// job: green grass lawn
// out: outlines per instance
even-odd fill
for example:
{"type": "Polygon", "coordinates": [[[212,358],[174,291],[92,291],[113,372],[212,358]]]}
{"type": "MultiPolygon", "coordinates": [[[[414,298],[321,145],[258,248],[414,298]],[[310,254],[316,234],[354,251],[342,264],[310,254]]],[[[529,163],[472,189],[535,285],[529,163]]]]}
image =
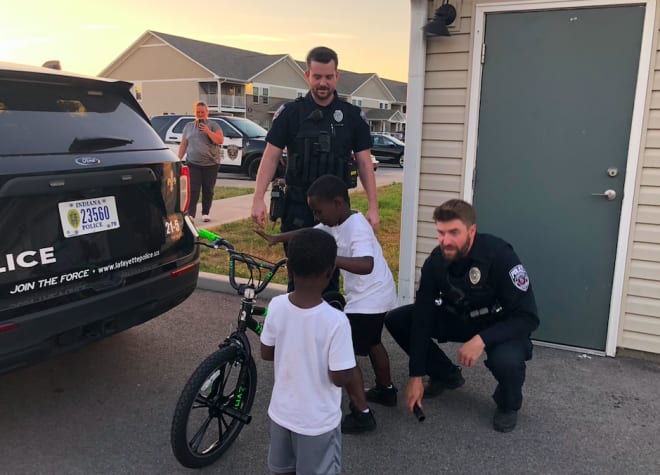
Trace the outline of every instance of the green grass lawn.
{"type": "MultiPolygon", "coordinates": [[[[378,188],[378,195],[380,218],[380,226],[376,234],[383,250],[383,254],[393,274],[395,282],[398,282],[399,245],[402,184],[398,183],[378,188]]],[[[274,263],[285,257],[281,244],[270,248],[265,241],[254,232],[255,225],[250,218],[241,221],[225,224],[210,230],[226,239],[233,244],[236,250],[258,256],[274,263]]],[[[228,255],[224,252],[201,247],[201,271],[228,275],[228,255]]],[[[351,202],[352,208],[367,213],[367,201],[365,192],[351,193],[351,202]]],[[[286,284],[287,280],[286,271],[282,270],[276,275],[272,282],[286,284]]],[[[279,233],[279,223],[269,223],[266,227],[266,232],[274,234],[279,233]]],[[[237,274],[246,277],[246,275],[237,268],[237,274]]]]}
{"type": "MultiPolygon", "coordinates": [[[[214,200],[224,199],[239,196],[255,193],[253,188],[227,187],[214,187],[214,200]]],[[[201,195],[200,198],[201,201],[201,195]]]]}

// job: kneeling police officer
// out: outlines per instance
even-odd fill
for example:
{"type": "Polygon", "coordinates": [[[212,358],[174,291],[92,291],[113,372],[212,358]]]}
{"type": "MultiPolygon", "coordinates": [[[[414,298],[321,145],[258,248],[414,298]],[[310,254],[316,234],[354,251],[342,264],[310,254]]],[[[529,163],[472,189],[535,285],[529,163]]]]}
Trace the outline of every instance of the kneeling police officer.
{"type": "Polygon", "coordinates": [[[472,206],[464,201],[453,199],[436,208],[433,215],[437,230],[439,246],[434,249],[423,265],[415,303],[391,310],[386,318],[386,327],[400,346],[409,356],[409,380],[406,390],[406,403],[411,412],[417,404],[421,407],[422,398],[436,396],[446,389],[455,389],[465,384],[461,371],[432,340],[463,342],[458,352],[458,364],[472,368],[485,350],[487,357],[484,363],[498,382],[493,397],[497,407],[493,420],[494,430],[508,432],[514,429],[522,402],[522,387],[525,379],[526,363],[533,356],[530,335],[539,325],[536,303],[528,275],[511,245],[497,237],[476,232],[476,215],[472,206]],[[422,380],[423,375],[430,375],[429,383],[424,387],[422,380]]]}
{"type": "MultiPolygon", "coordinates": [[[[310,89],[307,95],[281,106],[276,113],[266,138],[267,144],[258,170],[252,207],[252,218],[260,226],[264,226],[268,218],[264,197],[267,188],[274,176],[283,150],[287,148],[286,190],[283,194],[284,206],[280,207],[283,216],[271,216],[273,220],[282,217],[281,232],[312,226],[317,223],[307,204],[307,189],[316,178],[326,174],[338,176],[351,188],[356,187],[358,175],[367,194],[368,206],[366,218],[376,230],[379,222],[375,177],[371,162],[370,151],[372,143],[369,126],[364,115],[359,108],[339,99],[336,90],[336,84],[339,77],[337,53],[327,47],[317,47],[308,52],[305,76],[310,89]]],[[[338,290],[338,276],[329,286],[328,290],[338,290]]],[[[290,280],[289,291],[294,288],[290,280]]]]}

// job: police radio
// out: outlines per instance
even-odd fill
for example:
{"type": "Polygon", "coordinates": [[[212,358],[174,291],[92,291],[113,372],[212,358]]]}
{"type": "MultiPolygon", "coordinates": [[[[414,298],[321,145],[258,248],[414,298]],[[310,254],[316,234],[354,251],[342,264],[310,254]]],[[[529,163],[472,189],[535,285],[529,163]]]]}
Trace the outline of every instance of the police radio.
{"type": "Polygon", "coordinates": [[[270,220],[273,222],[277,221],[278,218],[282,218],[284,209],[285,193],[285,182],[281,179],[277,179],[272,182],[271,189],[269,216],[270,220]]]}

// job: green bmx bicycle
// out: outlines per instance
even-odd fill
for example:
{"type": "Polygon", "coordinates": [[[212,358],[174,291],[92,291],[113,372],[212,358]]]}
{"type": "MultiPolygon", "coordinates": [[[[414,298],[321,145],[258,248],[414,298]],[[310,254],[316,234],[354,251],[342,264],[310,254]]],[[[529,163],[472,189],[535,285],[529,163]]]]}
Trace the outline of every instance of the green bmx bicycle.
{"type": "Polygon", "coordinates": [[[266,288],[278,270],[285,265],[286,259],[273,263],[252,255],[236,251],[230,242],[211,232],[200,229],[198,234],[209,241],[197,243],[215,249],[224,249],[229,255],[229,279],[231,286],[242,296],[237,329],[221,343],[218,349],[206,358],[196,369],[185,385],[177,402],[171,426],[171,444],[175,456],[182,465],[191,468],[199,468],[211,464],[220,458],[231,445],[245,425],[251,422],[250,411],[256,394],[257,371],[250,344],[246,331],[249,329],[260,336],[264,321],[254,317],[266,317],[267,307],[256,306],[256,296],[266,288]],[[246,283],[237,283],[235,274],[237,263],[246,265],[250,275],[246,283]]]}

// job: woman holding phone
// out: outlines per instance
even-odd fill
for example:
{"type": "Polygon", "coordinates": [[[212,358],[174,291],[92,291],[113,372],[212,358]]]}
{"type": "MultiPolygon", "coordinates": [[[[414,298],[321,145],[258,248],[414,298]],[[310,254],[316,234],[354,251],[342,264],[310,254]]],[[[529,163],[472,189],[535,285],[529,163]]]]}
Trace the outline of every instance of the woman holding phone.
{"type": "Polygon", "coordinates": [[[195,218],[197,206],[201,189],[202,196],[202,222],[210,222],[209,215],[213,199],[213,193],[220,163],[221,152],[220,147],[224,140],[224,136],[220,127],[216,122],[208,120],[209,111],[206,103],[199,101],[194,104],[196,121],[186,124],[184,128],[178,154],[179,160],[186,156],[186,161],[190,171],[190,182],[191,204],[189,213],[191,217],[195,218]]]}

